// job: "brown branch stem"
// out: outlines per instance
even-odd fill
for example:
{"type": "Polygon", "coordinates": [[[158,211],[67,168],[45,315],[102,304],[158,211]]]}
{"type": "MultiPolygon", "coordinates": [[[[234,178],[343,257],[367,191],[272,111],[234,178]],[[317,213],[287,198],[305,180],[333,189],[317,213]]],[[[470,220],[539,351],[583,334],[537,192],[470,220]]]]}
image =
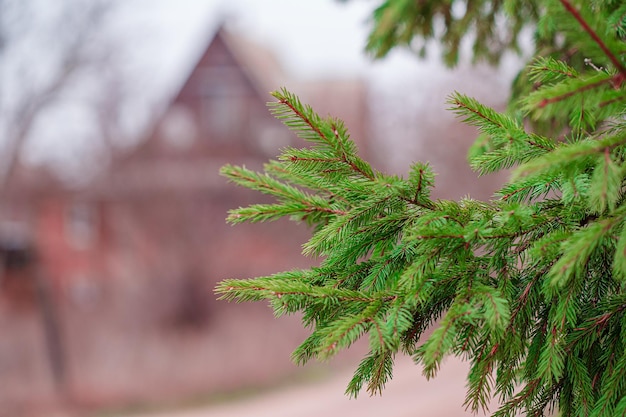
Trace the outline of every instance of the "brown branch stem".
{"type": "Polygon", "coordinates": [[[578,10],[567,0],[560,0],[561,3],[565,8],[579,23],[598,45],[618,70],[621,76],[615,81],[618,88],[626,78],[626,68],[599,37],[598,35],[589,25],[584,19],[578,10]]]}

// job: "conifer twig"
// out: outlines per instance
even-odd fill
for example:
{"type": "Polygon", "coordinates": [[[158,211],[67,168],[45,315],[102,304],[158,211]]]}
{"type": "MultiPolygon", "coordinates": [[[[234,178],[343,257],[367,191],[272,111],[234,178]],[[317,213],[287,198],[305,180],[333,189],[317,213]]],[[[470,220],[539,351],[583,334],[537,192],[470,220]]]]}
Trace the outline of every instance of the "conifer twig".
{"type": "Polygon", "coordinates": [[[560,0],[560,1],[568,12],[578,21],[583,28],[591,37],[594,41],[602,50],[607,57],[608,57],[619,72],[619,75],[614,78],[615,87],[619,88],[626,78],[626,68],[607,46],[593,29],[589,25],[585,20],[577,9],[567,0],[560,0]]]}
{"type": "MultiPolygon", "coordinates": [[[[287,90],[275,94],[274,114],[302,138],[315,144],[314,148],[285,149],[278,160],[266,165],[266,175],[232,167],[222,172],[236,183],[276,197],[277,204],[258,204],[232,212],[243,220],[264,221],[286,216],[315,227],[311,238],[303,247],[303,254],[321,256],[321,266],[243,281],[226,280],[216,288],[222,299],[244,301],[268,300],[277,315],[303,312],[303,324],[313,332],[293,353],[296,363],[328,358],[368,335],[370,351],[358,367],[346,391],[353,397],[364,387],[372,394],[378,394],[392,374],[394,357],[401,352],[412,356],[429,378],[436,374],[446,354],[464,356],[470,363],[465,406],[476,412],[498,395],[502,404],[493,416],[502,417],[522,414],[540,416],[557,410],[564,417],[612,414],[626,415],[623,383],[626,379],[625,329],[626,292],[626,200],[624,195],[626,142],[622,89],[626,71],[617,50],[621,49],[613,34],[591,29],[593,19],[573,8],[584,1],[561,0],[552,6],[547,23],[566,21],[563,34],[574,34],[564,45],[586,57],[586,51],[602,49],[600,62],[611,70],[578,72],[582,64],[573,57],[571,63],[539,57],[530,68],[530,78],[542,85],[515,103],[521,113],[501,113],[457,92],[448,100],[456,113],[483,133],[471,152],[471,166],[481,174],[519,167],[491,201],[431,199],[436,177],[427,163],[414,163],[407,178],[376,172],[360,157],[341,120],[321,117],[287,90]],[[530,133],[525,127],[524,114],[551,123],[543,133],[530,133]],[[435,327],[426,340],[421,338],[430,326],[435,327]]],[[[626,6],[611,6],[600,18],[617,19],[626,6]]],[[[626,20],[617,29],[626,31],[626,20]]]]}
{"type": "MultiPolygon", "coordinates": [[[[279,100],[280,103],[289,107],[294,114],[295,114],[308,125],[310,129],[316,133],[320,138],[330,143],[329,140],[317,126],[304,114],[297,108],[288,100],[286,98],[280,97],[279,100]]],[[[371,180],[375,179],[370,175],[370,174],[364,171],[353,162],[348,160],[345,150],[344,150],[342,146],[342,161],[350,166],[352,170],[371,180]]],[[[336,127],[333,126],[333,133],[338,136],[336,127]]]]}

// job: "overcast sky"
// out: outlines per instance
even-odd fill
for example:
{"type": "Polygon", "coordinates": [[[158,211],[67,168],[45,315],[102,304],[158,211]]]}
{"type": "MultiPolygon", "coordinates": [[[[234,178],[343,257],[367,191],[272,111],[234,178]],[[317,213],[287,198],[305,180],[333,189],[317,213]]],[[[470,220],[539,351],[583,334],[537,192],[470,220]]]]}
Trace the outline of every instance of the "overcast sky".
{"type": "MultiPolygon", "coordinates": [[[[364,52],[368,34],[372,27],[371,14],[382,0],[351,0],[344,2],[327,0],[132,0],[119,14],[125,17],[126,27],[121,33],[127,33],[125,40],[141,74],[149,67],[153,78],[144,82],[153,81],[156,85],[146,85],[146,90],[174,93],[180,82],[206,46],[219,22],[225,21],[240,34],[246,36],[271,49],[291,76],[306,78],[323,78],[357,76],[367,79],[374,89],[385,87],[393,94],[408,95],[409,85],[416,88],[431,87],[439,83],[451,83],[455,77],[441,64],[435,44],[429,51],[428,59],[422,60],[407,50],[397,49],[381,60],[374,60],[364,52]]],[[[505,60],[501,71],[502,79],[509,80],[519,67],[519,60],[505,60]]],[[[450,91],[459,87],[450,84],[450,91]]]]}
{"type": "Polygon", "coordinates": [[[305,78],[361,76],[376,80],[410,76],[417,71],[439,65],[434,59],[431,63],[420,61],[407,51],[398,51],[382,61],[373,61],[364,51],[368,33],[371,27],[370,15],[380,1],[364,0],[352,0],[345,3],[332,0],[154,0],[137,0],[130,3],[121,11],[126,27],[123,33],[129,33],[128,45],[137,49],[134,57],[140,66],[148,65],[156,69],[159,82],[177,78],[182,70],[201,53],[218,23],[224,20],[239,33],[251,38],[273,50],[287,71],[292,75],[305,78]],[[149,62],[156,56],[160,60],[154,64],[149,62]]]}

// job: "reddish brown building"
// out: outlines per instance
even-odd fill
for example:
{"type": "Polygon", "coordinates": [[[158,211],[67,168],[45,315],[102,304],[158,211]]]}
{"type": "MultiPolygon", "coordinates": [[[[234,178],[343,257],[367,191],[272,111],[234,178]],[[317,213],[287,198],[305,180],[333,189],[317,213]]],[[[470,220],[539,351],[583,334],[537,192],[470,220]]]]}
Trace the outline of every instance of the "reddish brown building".
{"type": "Polygon", "coordinates": [[[240,164],[259,169],[264,162],[278,154],[281,147],[304,144],[271,116],[265,104],[272,99],[268,91],[286,85],[323,115],[332,114],[344,119],[363,151],[367,150],[367,92],[364,84],[357,80],[334,80],[303,83],[286,79],[274,57],[263,48],[230,34],[220,28],[151,131],[137,147],[114,158],[109,167],[99,179],[82,190],[65,190],[59,185],[52,190],[42,186],[25,197],[24,207],[36,199],[38,204],[28,207],[28,216],[21,218],[39,261],[56,287],[65,295],[75,290],[77,297],[90,286],[100,286],[104,280],[140,280],[155,273],[167,275],[179,283],[182,276],[198,274],[213,281],[230,276],[248,276],[282,268],[298,257],[299,249],[294,243],[302,240],[306,234],[285,224],[232,228],[224,223],[227,210],[257,200],[259,196],[228,184],[217,172],[225,163],[240,164]],[[277,230],[281,231],[281,239],[277,239],[277,230]]]}
{"type": "MultiPolygon", "coordinates": [[[[272,117],[266,108],[270,90],[286,85],[323,115],[331,114],[343,118],[362,149],[367,151],[367,92],[363,82],[352,80],[302,83],[284,78],[275,59],[264,50],[219,29],[145,139],[128,152],[114,157],[105,173],[81,190],[70,190],[59,184],[44,184],[41,175],[17,176],[14,189],[7,191],[11,205],[4,208],[5,268],[1,283],[24,282],[24,271],[36,271],[52,290],[48,293],[57,303],[61,325],[60,346],[52,346],[53,361],[65,355],[70,359],[56,366],[67,368],[56,377],[68,379],[72,390],[84,396],[87,391],[132,398],[142,396],[141,390],[176,392],[171,385],[192,390],[215,390],[237,385],[247,378],[258,381],[280,372],[288,363],[288,353],[295,345],[279,337],[275,343],[257,338],[259,320],[271,321],[271,315],[264,306],[249,306],[229,310],[228,303],[216,301],[212,290],[219,280],[232,277],[246,278],[309,265],[313,262],[300,256],[300,248],[309,231],[288,222],[234,226],[224,223],[228,209],[260,201],[261,195],[231,185],[217,173],[226,162],[259,169],[285,145],[302,146],[302,142],[272,117]],[[212,361],[230,353],[235,345],[242,352],[240,360],[230,368],[220,368],[221,363],[199,365],[197,356],[211,350],[212,361]],[[153,329],[181,329],[198,327],[209,330],[191,338],[182,346],[179,335],[172,340],[153,329]],[[27,257],[31,269],[14,269],[7,254],[16,248],[27,257]],[[234,321],[237,314],[249,312],[244,321],[234,321]],[[259,363],[256,354],[264,355],[265,363],[259,363]],[[117,372],[110,375],[112,363],[117,372]]],[[[10,350],[19,351],[18,340],[0,342],[0,367],[10,350]]],[[[304,333],[298,326],[287,338],[300,340],[304,333]]],[[[13,291],[3,291],[3,300],[10,301],[19,291],[13,291]]],[[[0,374],[0,392],[11,393],[0,374]]]]}

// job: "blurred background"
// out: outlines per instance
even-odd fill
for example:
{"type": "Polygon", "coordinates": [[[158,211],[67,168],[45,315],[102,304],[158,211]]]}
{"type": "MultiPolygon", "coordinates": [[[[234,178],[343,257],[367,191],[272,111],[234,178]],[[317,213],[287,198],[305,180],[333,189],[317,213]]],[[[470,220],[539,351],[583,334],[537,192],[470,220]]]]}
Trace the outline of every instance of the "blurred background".
{"type": "MultiPolygon", "coordinates": [[[[261,196],[231,185],[218,175],[219,167],[227,163],[259,168],[286,146],[303,144],[267,112],[270,91],[286,86],[323,116],[330,114],[345,121],[363,156],[380,170],[402,175],[414,160],[430,161],[437,173],[437,198],[489,198],[504,178],[478,178],[467,167],[465,153],[477,134],[446,111],[446,97],[455,89],[500,109],[506,105],[509,84],[521,66],[521,58],[506,55],[500,67],[471,66],[467,58],[451,71],[439,62],[436,44],[425,61],[410,51],[395,51],[382,61],[374,61],[363,52],[376,1],[210,0],[25,0],[0,0],[0,335],[0,417],[122,415],[157,412],[164,416],[265,416],[258,407],[273,409],[273,416],[289,403],[284,415],[298,416],[315,404],[349,405],[340,415],[368,415],[342,396],[351,369],[366,349],[359,345],[329,364],[295,367],[288,356],[307,334],[296,317],[275,319],[267,305],[250,303],[237,305],[215,300],[212,288],[222,279],[251,277],[314,264],[299,253],[310,232],[305,227],[281,222],[232,227],[224,223],[227,210],[262,200],[261,196]],[[313,382],[317,390],[293,391],[293,387],[313,382]],[[173,411],[181,406],[201,411],[173,411]]],[[[451,359],[439,385],[424,385],[419,369],[404,361],[383,400],[396,404],[398,417],[421,401],[440,403],[428,415],[462,409],[464,365],[451,359]],[[456,389],[456,403],[445,400],[456,389]]],[[[374,399],[357,400],[373,413],[374,399]]]]}

